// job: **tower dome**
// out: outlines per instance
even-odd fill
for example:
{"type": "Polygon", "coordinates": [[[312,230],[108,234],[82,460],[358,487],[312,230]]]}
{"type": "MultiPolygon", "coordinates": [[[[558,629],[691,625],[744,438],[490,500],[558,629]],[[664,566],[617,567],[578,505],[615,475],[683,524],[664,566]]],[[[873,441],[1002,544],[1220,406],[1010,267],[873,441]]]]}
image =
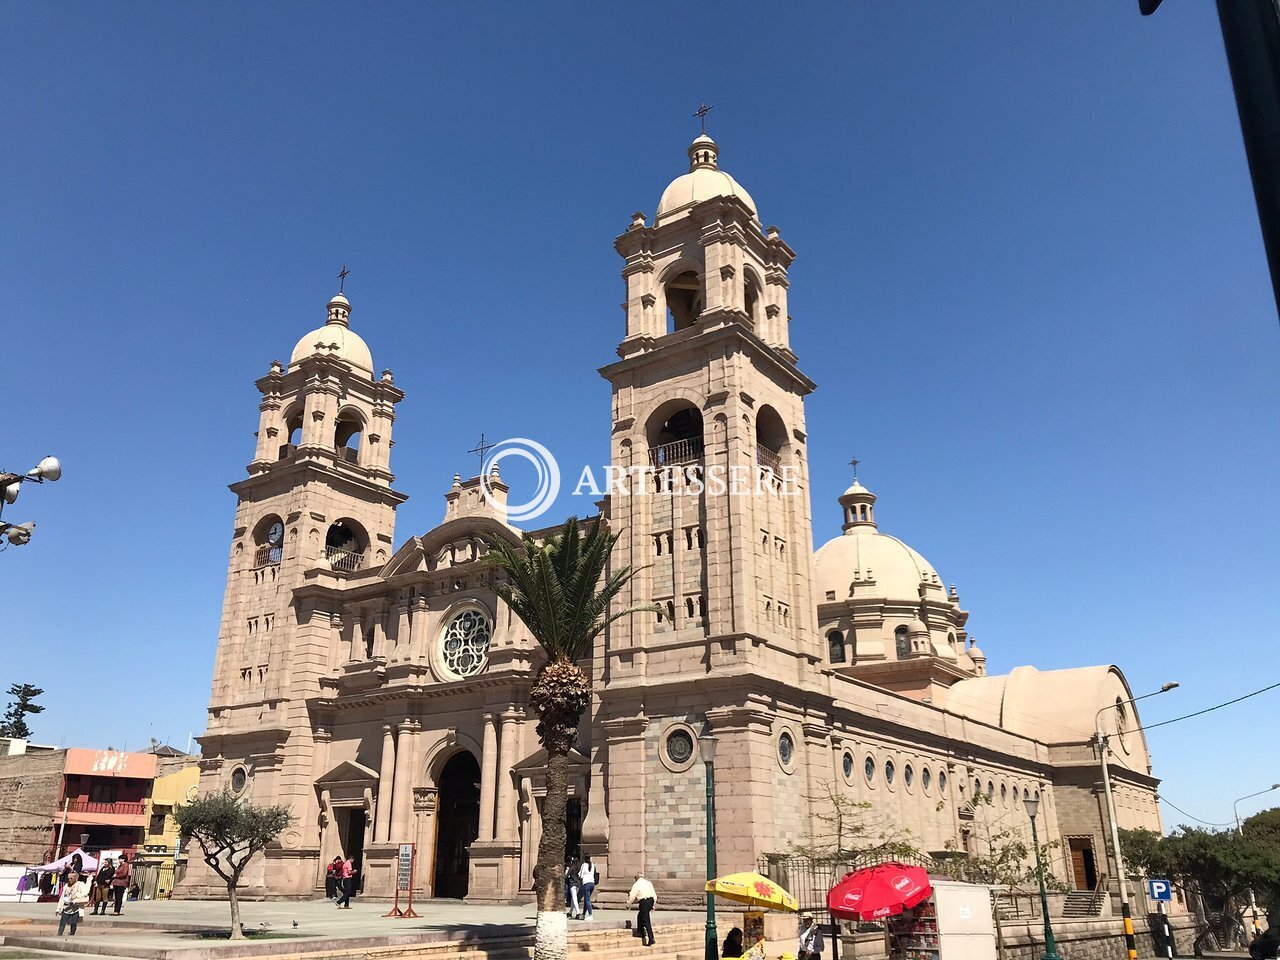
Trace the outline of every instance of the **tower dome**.
{"type": "Polygon", "coordinates": [[[695,204],[717,197],[735,197],[746,205],[753,217],[758,218],[757,208],[751,196],[732,176],[718,168],[718,147],[712,138],[703,133],[689,145],[690,171],[672,181],[662,194],[655,217],[655,226],[684,215],[695,204]]]}
{"type": "Polygon", "coordinates": [[[296,345],[291,356],[290,367],[311,356],[330,357],[343,360],[373,378],[373,364],[370,350],[364,340],[348,327],[351,304],[341,292],[333,296],[327,305],[328,317],[325,325],[303,336],[296,345]]]}

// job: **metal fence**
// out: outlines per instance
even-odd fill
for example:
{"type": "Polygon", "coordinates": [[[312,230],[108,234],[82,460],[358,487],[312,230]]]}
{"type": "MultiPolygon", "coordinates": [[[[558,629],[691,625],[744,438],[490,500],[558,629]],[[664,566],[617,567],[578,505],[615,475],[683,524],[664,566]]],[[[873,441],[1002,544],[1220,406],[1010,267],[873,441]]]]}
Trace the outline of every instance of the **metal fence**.
{"type": "Polygon", "coordinates": [[[904,862],[930,869],[934,862],[926,856],[912,856],[896,857],[878,853],[872,853],[853,857],[825,858],[778,854],[766,854],[759,858],[759,872],[782,887],[796,897],[801,911],[827,911],[826,895],[846,874],[885,862],[904,862]]]}

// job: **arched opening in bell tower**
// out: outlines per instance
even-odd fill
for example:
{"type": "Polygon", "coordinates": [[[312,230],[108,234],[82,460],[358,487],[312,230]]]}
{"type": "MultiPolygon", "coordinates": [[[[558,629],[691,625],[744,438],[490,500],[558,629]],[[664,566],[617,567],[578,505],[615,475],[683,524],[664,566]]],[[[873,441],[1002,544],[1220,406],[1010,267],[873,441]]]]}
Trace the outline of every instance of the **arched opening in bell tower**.
{"type": "Polygon", "coordinates": [[[753,273],[749,271],[744,271],[743,289],[744,301],[744,311],[753,322],[758,325],[761,321],[759,305],[760,301],[760,285],[753,273]]]}
{"type": "Polygon", "coordinates": [[[779,414],[770,405],[761,406],[755,425],[756,439],[756,460],[759,465],[778,473],[782,460],[782,455],[787,446],[787,429],[779,414]]]}
{"type": "Polygon", "coordinates": [[[335,449],[339,459],[354,464],[360,462],[360,449],[364,424],[362,418],[353,410],[343,410],[339,415],[335,425],[335,449]]]}
{"type": "Polygon", "coordinates": [[[349,572],[361,569],[365,563],[368,540],[367,534],[359,524],[349,519],[341,519],[330,526],[326,535],[325,548],[325,557],[332,569],[349,572]]]}
{"type": "Polygon", "coordinates": [[[689,401],[675,400],[661,406],[651,415],[647,427],[647,437],[650,454],[650,465],[654,467],[696,462],[702,458],[704,445],[703,436],[703,418],[700,410],[689,401]]]}
{"type": "Polygon", "coordinates": [[[696,272],[689,270],[676,275],[665,284],[665,292],[668,316],[667,333],[677,332],[689,328],[697,322],[703,310],[704,299],[701,279],[696,272]]]}
{"type": "Polygon", "coordinates": [[[303,406],[299,404],[292,408],[286,415],[284,419],[286,442],[280,446],[278,459],[285,459],[293,454],[302,440],[303,422],[303,406]]]}

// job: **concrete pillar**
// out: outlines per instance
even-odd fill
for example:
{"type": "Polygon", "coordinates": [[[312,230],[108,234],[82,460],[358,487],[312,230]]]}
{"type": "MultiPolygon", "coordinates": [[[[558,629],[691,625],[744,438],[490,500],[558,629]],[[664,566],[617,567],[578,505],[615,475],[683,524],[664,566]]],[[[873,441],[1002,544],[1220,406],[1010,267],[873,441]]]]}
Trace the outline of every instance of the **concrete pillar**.
{"type": "Polygon", "coordinates": [[[396,759],[394,733],[392,726],[388,724],[383,726],[383,746],[380,764],[377,803],[377,816],[374,839],[380,843],[389,841],[391,827],[395,766],[396,759]]]}
{"type": "Polygon", "coordinates": [[[413,767],[416,757],[416,740],[414,723],[407,719],[399,724],[395,762],[393,810],[390,835],[386,839],[390,842],[404,842],[408,832],[412,813],[412,791],[413,767]]]}
{"type": "Polygon", "coordinates": [[[492,713],[484,713],[483,720],[482,771],[481,775],[479,837],[480,842],[494,840],[495,814],[495,796],[497,783],[498,755],[496,720],[492,713]]]}
{"type": "Polygon", "coordinates": [[[518,809],[511,769],[517,761],[517,725],[521,715],[513,710],[508,710],[501,715],[500,749],[497,776],[497,840],[510,844],[518,843],[518,809]]]}

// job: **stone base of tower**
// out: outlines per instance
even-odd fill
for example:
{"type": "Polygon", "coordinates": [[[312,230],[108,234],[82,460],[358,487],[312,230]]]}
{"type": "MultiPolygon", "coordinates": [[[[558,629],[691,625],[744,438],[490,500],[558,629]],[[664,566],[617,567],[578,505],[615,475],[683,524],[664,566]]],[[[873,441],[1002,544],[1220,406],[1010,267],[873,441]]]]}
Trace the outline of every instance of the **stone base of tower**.
{"type": "Polygon", "coordinates": [[[470,869],[468,902],[481,903],[510,903],[523,902],[526,898],[520,895],[520,871],[521,849],[519,844],[475,841],[470,848],[470,869]]]}

